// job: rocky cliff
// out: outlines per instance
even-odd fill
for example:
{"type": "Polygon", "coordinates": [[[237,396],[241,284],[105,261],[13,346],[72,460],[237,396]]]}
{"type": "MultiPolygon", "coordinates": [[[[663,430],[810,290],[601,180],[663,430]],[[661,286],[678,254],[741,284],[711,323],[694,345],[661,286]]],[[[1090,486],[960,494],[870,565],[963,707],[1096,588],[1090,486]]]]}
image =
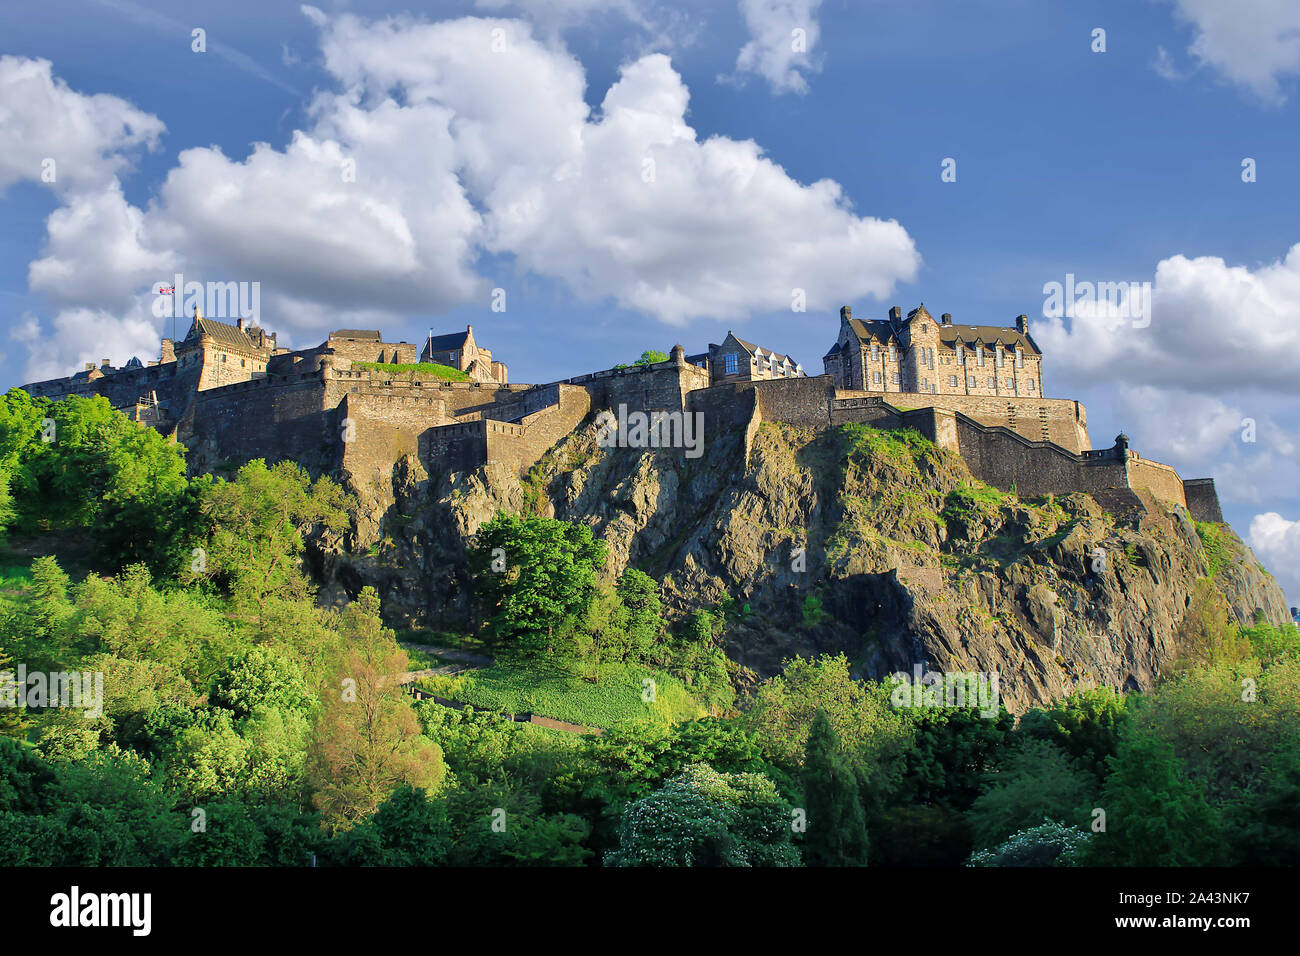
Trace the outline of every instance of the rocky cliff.
{"type": "Polygon", "coordinates": [[[1178,654],[1176,633],[1196,581],[1210,575],[1236,618],[1248,622],[1258,607],[1274,624],[1289,620],[1281,590],[1227,525],[1214,525],[1210,550],[1182,509],[1171,511],[1146,497],[1100,504],[1084,495],[1024,501],[973,480],[961,459],[914,434],[852,425],[823,432],[770,422],[759,427],[748,450],[740,427],[710,436],[705,455],[691,461],[679,451],[597,448],[595,424],[589,422],[555,447],[524,479],[492,463],[477,472],[430,476],[409,456],[394,468],[392,498],[370,499],[355,554],[326,554],[320,568],[336,595],[366,583],[377,586],[395,623],[450,629],[465,626],[472,586],[463,566],[464,546],[479,525],[500,510],[527,511],[589,524],[608,545],[611,574],[631,564],[662,579],[665,604],[677,613],[733,598],[737,613],[728,634],[728,654],[760,675],[774,672],[788,655],[845,651],[864,676],[879,677],[920,663],[935,671],[999,672],[1003,698],[1014,711],[1058,697],[1080,683],[1146,689],[1178,654]]]}

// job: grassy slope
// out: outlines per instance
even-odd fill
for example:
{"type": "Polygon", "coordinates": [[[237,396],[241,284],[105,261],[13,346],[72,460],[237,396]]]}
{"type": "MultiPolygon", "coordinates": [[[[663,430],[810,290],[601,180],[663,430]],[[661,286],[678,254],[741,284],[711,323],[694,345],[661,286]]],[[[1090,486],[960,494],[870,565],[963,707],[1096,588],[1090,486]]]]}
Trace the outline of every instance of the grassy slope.
{"type": "Polygon", "coordinates": [[[593,683],[571,672],[547,665],[529,665],[513,662],[497,662],[490,667],[448,680],[427,685],[432,691],[483,709],[506,713],[531,713],[592,727],[609,728],[630,725],[648,719],[665,723],[672,723],[704,715],[704,709],[691,698],[680,681],[665,674],[640,667],[612,663],[601,665],[599,682],[593,683]],[[643,702],[643,681],[648,678],[655,680],[655,701],[643,702]]]}
{"type": "Polygon", "coordinates": [[[353,368],[377,371],[397,375],[431,374],[449,381],[471,381],[470,376],[457,369],[435,363],[415,363],[405,364],[366,362],[352,362],[353,368]]]}

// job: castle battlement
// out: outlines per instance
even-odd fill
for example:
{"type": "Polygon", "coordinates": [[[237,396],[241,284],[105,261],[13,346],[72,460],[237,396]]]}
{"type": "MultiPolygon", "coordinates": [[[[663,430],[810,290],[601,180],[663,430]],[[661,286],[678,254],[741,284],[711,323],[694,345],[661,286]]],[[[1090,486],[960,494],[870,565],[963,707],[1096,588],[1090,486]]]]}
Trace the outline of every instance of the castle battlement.
{"type": "Polygon", "coordinates": [[[1142,494],[1185,507],[1201,520],[1222,520],[1212,478],[1182,480],[1170,466],[1141,457],[1121,435],[1112,448],[1092,449],[1085,407],[1075,400],[1042,397],[1041,356],[1022,315],[1014,327],[956,326],[947,314],[938,322],[921,306],[903,318],[897,306],[880,322],[854,321],[847,306],[841,312],[840,334],[826,359],[827,374],[809,378],[792,358],[734,337],[691,358],[677,344],[666,361],[604,369],[538,385],[505,383],[505,367],[473,340],[473,330],[428,338],[419,357],[414,343],[385,343],[379,331],[340,330],[316,347],[294,351],[276,348],[274,334],[197,317],[181,344],[164,340],[159,363],[93,367],[66,378],[26,386],[34,396],[102,395],[136,419],[185,443],[192,472],[229,470],[255,458],[296,460],[313,472],[341,474],[359,494],[385,486],[398,459],[415,454],[429,473],[471,470],[493,461],[522,474],[598,409],[704,412],[706,434],[741,429],[746,450],[764,420],[822,429],[856,421],[884,428],[915,428],[936,444],[960,454],[977,479],[1030,496],[1085,491],[1112,505],[1131,505],[1142,494]],[[455,381],[418,369],[354,368],[354,363],[410,365],[417,359],[444,358],[474,372],[475,381],[455,381]]]}

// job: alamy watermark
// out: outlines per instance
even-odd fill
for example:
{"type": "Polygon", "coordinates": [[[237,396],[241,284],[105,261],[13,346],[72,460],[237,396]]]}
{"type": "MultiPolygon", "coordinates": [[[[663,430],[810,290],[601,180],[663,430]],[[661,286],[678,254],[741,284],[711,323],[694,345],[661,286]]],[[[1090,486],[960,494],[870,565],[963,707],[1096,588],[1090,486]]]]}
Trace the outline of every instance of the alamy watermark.
{"type": "Polygon", "coordinates": [[[154,284],[152,291],[156,298],[152,308],[153,316],[160,318],[183,318],[194,314],[195,309],[199,308],[204,316],[215,318],[243,318],[256,324],[260,323],[260,281],[205,282],[185,281],[183,274],[178,273],[171,284],[160,282],[154,284]]]}
{"type": "Polygon", "coordinates": [[[1077,281],[1074,273],[1068,273],[1064,283],[1051,281],[1043,285],[1044,302],[1043,315],[1050,318],[1098,317],[1127,322],[1131,320],[1133,328],[1145,328],[1151,323],[1152,286],[1151,282],[1103,282],[1077,281]]]}
{"type": "Polygon", "coordinates": [[[0,671],[0,707],[13,709],[18,707],[37,708],[57,707],[67,709],[81,709],[86,719],[95,719],[103,715],[103,672],[28,672],[25,664],[18,664],[16,671],[0,671]]]}
{"type": "Polygon", "coordinates": [[[998,715],[1000,705],[999,672],[938,672],[925,669],[919,663],[914,666],[912,675],[900,670],[887,679],[894,682],[890,698],[894,708],[923,708],[978,709],[981,717],[992,719],[998,715]]]}
{"type": "Polygon", "coordinates": [[[616,415],[608,410],[600,412],[596,419],[598,427],[597,443],[600,448],[684,448],[686,458],[699,458],[703,453],[704,429],[702,412],[667,411],[628,411],[626,404],[619,404],[616,415]]]}

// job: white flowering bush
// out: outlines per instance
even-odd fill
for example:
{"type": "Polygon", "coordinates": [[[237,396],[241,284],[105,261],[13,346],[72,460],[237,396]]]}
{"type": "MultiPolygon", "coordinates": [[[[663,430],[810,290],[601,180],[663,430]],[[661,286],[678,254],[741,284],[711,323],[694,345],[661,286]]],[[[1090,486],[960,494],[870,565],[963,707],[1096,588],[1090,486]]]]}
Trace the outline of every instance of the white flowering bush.
{"type": "Polygon", "coordinates": [[[974,867],[1049,866],[1075,866],[1092,835],[1078,828],[1047,820],[1043,824],[1016,832],[995,848],[973,853],[966,865],[974,867]]]}
{"type": "Polygon", "coordinates": [[[791,808],[765,775],[754,773],[724,774],[698,763],[666,783],[660,790],[627,806],[620,822],[620,847],[606,854],[605,866],[798,866],[803,861],[791,841],[791,808]]]}

